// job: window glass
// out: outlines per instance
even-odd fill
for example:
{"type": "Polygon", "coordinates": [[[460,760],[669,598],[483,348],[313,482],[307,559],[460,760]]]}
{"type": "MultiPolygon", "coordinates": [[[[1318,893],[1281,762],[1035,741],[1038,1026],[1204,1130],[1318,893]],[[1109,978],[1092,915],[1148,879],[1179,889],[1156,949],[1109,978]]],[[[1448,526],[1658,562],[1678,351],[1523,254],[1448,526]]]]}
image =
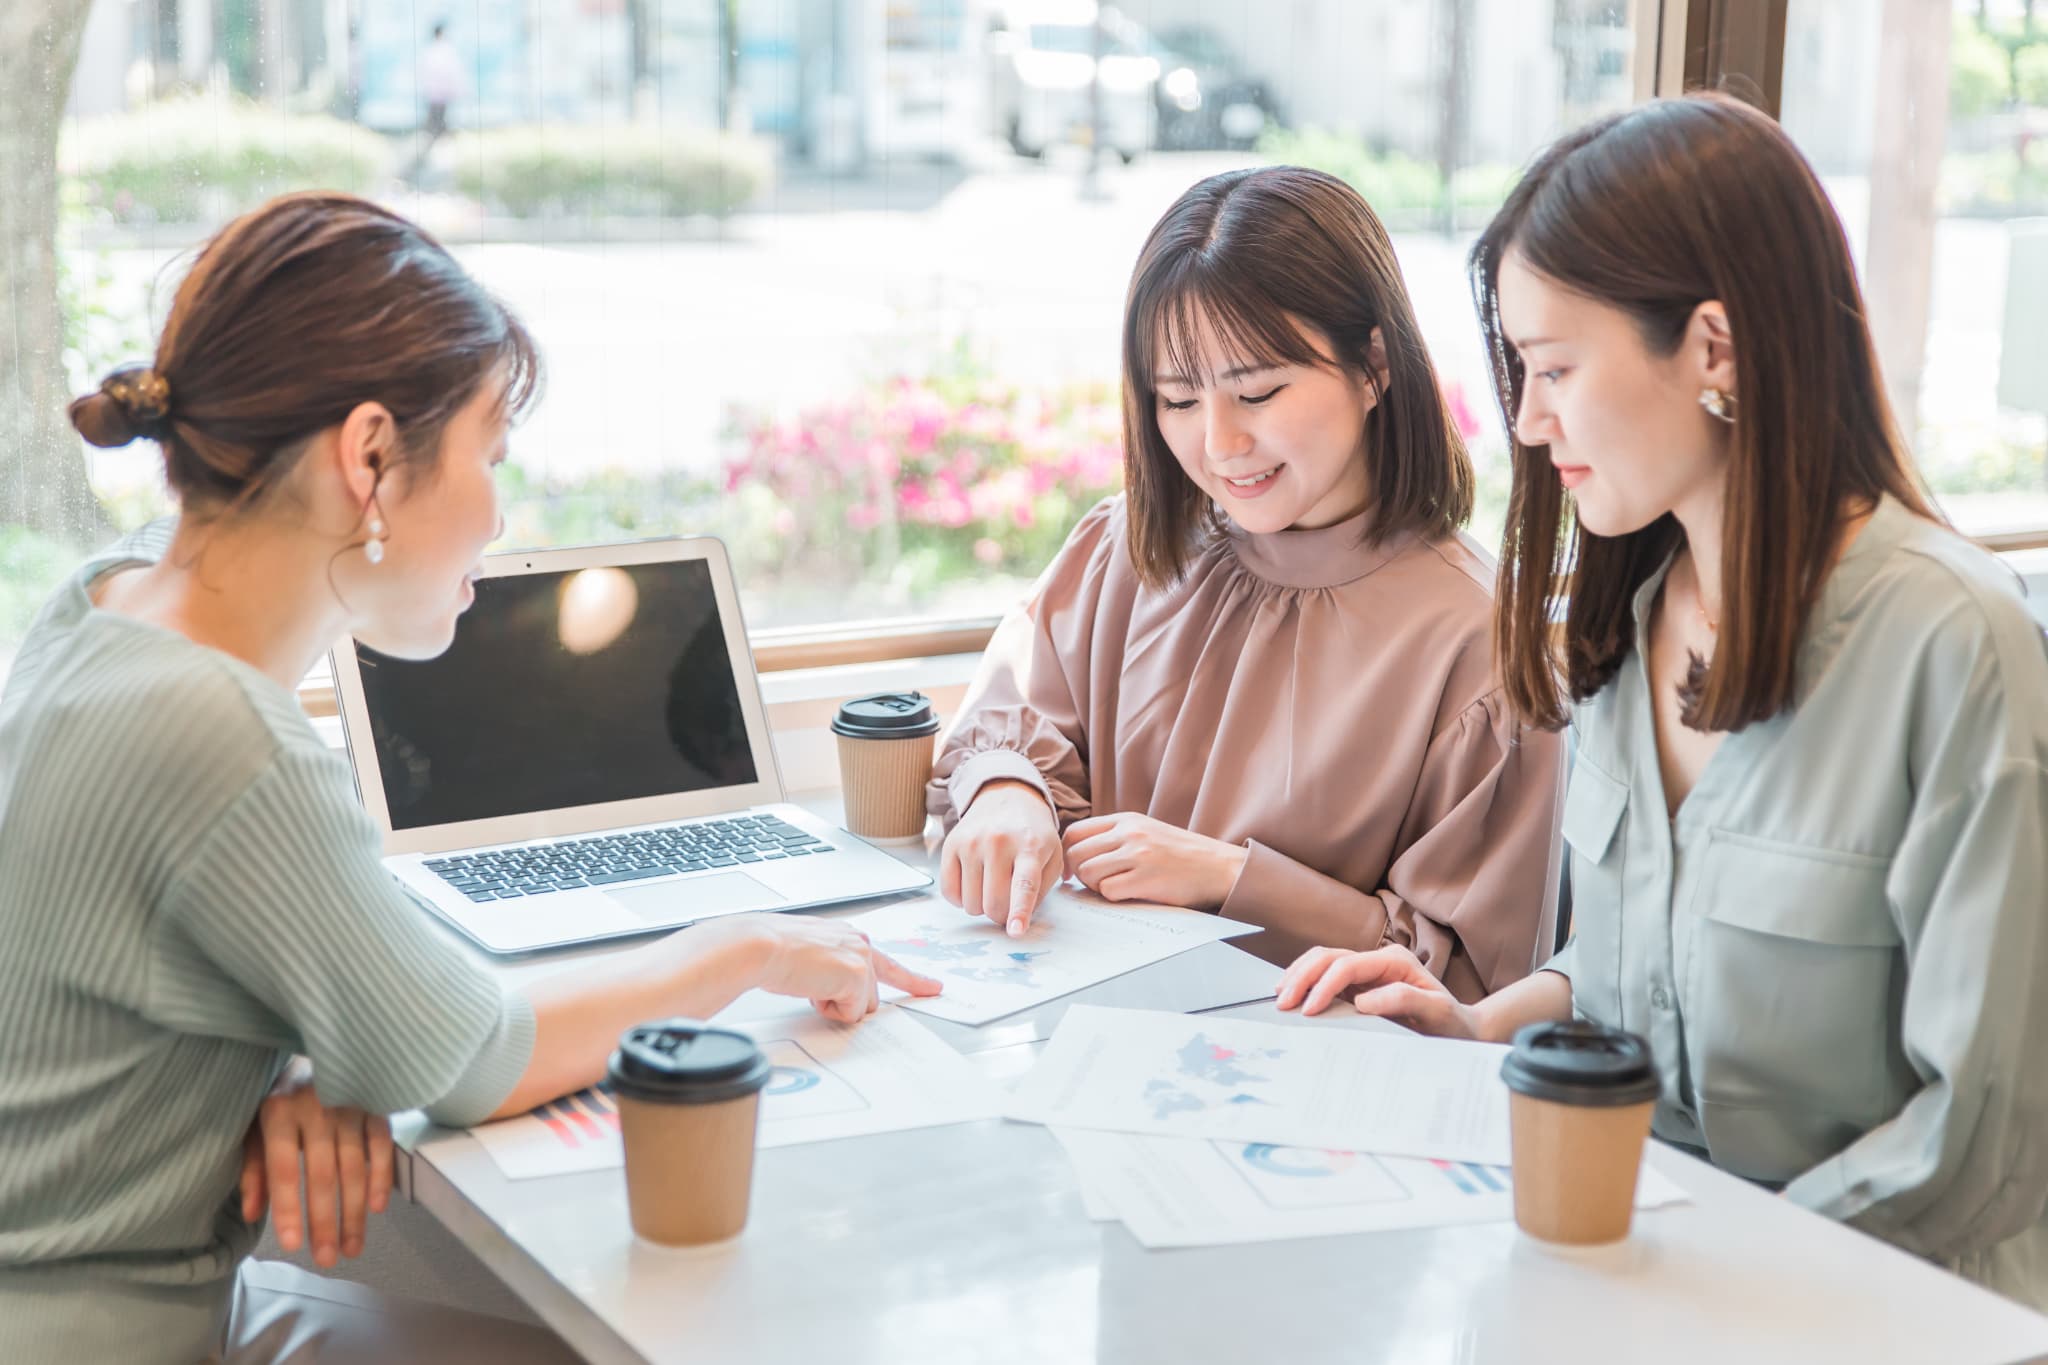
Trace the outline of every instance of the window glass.
{"type": "MultiPolygon", "coordinates": [[[[144,357],[189,252],[226,219],[285,189],[335,186],[389,202],[430,227],[527,320],[546,350],[549,383],[503,474],[510,546],[555,545],[685,533],[718,533],[731,545],[752,627],[995,614],[1013,603],[1085,509],[1120,485],[1117,328],[1125,284],[1145,232],[1182,189],[1214,171],[1274,161],[1318,165],[1358,186],[1389,226],[1444,382],[1481,465],[1480,539],[1496,540],[1507,482],[1463,265],[1468,245],[1531,152],[1561,129],[1632,98],[1630,4],[1581,0],[1135,0],[1116,9],[1081,0],[514,0],[95,0],[79,43],[58,144],[55,311],[37,313],[38,279],[11,275],[13,316],[46,321],[58,395],[84,390],[117,362],[144,357]]],[[[154,448],[87,452],[56,414],[8,473],[71,511],[54,517],[17,498],[0,517],[0,654],[80,548],[165,510],[154,448]]]]}
{"type": "Polygon", "coordinates": [[[1878,0],[1790,0],[1781,119],[1824,178],[1856,252],[1875,339],[1900,420],[1944,509],[1960,528],[1978,535],[2048,530],[2048,233],[2048,17],[2028,0],[1937,0],[1885,5],[1878,0]]]}

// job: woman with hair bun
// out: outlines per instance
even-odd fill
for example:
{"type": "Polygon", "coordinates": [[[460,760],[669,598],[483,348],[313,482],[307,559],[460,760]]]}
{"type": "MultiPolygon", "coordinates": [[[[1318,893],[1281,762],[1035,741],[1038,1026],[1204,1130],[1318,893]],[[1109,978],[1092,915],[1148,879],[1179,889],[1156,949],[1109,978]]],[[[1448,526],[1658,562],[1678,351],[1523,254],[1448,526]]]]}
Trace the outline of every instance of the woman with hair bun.
{"type": "Polygon", "coordinates": [[[355,799],[348,772],[299,711],[294,687],[333,640],[349,634],[397,658],[429,658],[447,647],[500,519],[492,473],[538,379],[538,353],[523,327],[422,230],[387,210],[343,195],[283,197],[231,223],[205,246],[178,291],[152,363],[118,372],[71,407],[77,430],[99,446],[156,440],[181,514],[90,560],[51,598],[24,641],[0,702],[0,1199],[0,1359],[18,1365],[219,1360],[573,1359],[550,1334],[474,1315],[368,1314],[239,1274],[268,1201],[287,1249],[304,1239],[322,1267],[361,1250],[366,1212],[381,1207],[391,1180],[387,1113],[418,1108],[454,1126],[515,1113],[597,1081],[620,1032],[651,1017],[711,1015],[750,987],[809,999],[828,1017],[854,1022],[875,1008],[878,982],[935,993],[843,924],[781,915],[724,918],[510,993],[431,927],[381,867],[378,835],[355,799]]]}

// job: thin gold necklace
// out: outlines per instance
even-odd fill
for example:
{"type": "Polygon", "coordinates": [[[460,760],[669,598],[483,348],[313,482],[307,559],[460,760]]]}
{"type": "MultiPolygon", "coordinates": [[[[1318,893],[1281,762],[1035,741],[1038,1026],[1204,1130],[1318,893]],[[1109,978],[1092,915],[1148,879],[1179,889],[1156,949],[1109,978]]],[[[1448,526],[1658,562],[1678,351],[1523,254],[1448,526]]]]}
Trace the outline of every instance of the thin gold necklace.
{"type": "Polygon", "coordinates": [[[1694,611],[1699,621],[1712,634],[1718,635],[1719,622],[1707,613],[1694,559],[1688,549],[1687,554],[1687,571],[1692,583],[1692,590],[1694,597],[1694,611]]]}

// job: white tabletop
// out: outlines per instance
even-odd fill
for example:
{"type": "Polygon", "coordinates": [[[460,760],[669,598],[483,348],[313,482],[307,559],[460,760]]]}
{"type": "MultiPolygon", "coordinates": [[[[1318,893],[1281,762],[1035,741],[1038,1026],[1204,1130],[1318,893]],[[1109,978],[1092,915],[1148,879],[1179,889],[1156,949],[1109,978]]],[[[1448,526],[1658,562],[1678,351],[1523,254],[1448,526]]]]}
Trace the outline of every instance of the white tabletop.
{"type": "MultiPolygon", "coordinates": [[[[515,1182],[504,1178],[474,1138],[445,1134],[420,1145],[411,1164],[411,1192],[578,1350],[598,1362],[1090,1362],[1516,1362],[1830,1362],[1993,1365],[2048,1357],[2048,1319],[1654,1143],[1651,1160],[1692,1195],[1693,1204],[1638,1214],[1632,1238],[1618,1247],[1574,1254],[1548,1249],[1499,1224],[1176,1251],[1146,1251],[1120,1225],[1089,1222],[1069,1163],[1049,1133],[1036,1126],[995,1121],[760,1151],[749,1228],[735,1243],[700,1251],[663,1251],[630,1236],[621,1170],[515,1182]]],[[[1217,943],[981,1030],[925,1021],[999,1081],[1025,1071],[1060,1011],[1075,1001],[1185,1011],[1231,1006],[1230,1014],[1285,1019],[1268,1004],[1236,1004],[1269,992],[1277,970],[1217,943]]],[[[1337,1011],[1316,1026],[1370,1027],[1377,1023],[1337,1011]]]]}

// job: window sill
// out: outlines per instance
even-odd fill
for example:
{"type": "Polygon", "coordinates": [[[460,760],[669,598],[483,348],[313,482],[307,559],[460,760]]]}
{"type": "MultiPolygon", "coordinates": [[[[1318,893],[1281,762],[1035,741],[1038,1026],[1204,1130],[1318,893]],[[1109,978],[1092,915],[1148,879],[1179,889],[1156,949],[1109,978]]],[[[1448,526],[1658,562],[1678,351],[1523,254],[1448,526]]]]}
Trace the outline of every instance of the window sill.
{"type": "Polygon", "coordinates": [[[1994,553],[2048,547],[2048,492],[2007,492],[1991,494],[1954,494],[1935,497],[1936,504],[1958,530],[1994,553]]]}
{"type": "Polygon", "coordinates": [[[769,629],[755,632],[750,636],[757,670],[765,676],[788,671],[981,653],[998,624],[997,617],[944,620],[903,619],[865,622],[836,630],[798,629],[769,629]]]}
{"type": "Polygon", "coordinates": [[[1973,538],[1986,549],[2002,554],[2048,550],[2048,530],[2035,529],[1994,532],[1978,535],[1973,538]]]}
{"type": "Polygon", "coordinates": [[[2042,536],[2040,546],[2001,555],[2001,559],[2020,576],[2027,594],[2027,605],[2035,618],[2048,628],[2048,536],[2042,536]]]}

